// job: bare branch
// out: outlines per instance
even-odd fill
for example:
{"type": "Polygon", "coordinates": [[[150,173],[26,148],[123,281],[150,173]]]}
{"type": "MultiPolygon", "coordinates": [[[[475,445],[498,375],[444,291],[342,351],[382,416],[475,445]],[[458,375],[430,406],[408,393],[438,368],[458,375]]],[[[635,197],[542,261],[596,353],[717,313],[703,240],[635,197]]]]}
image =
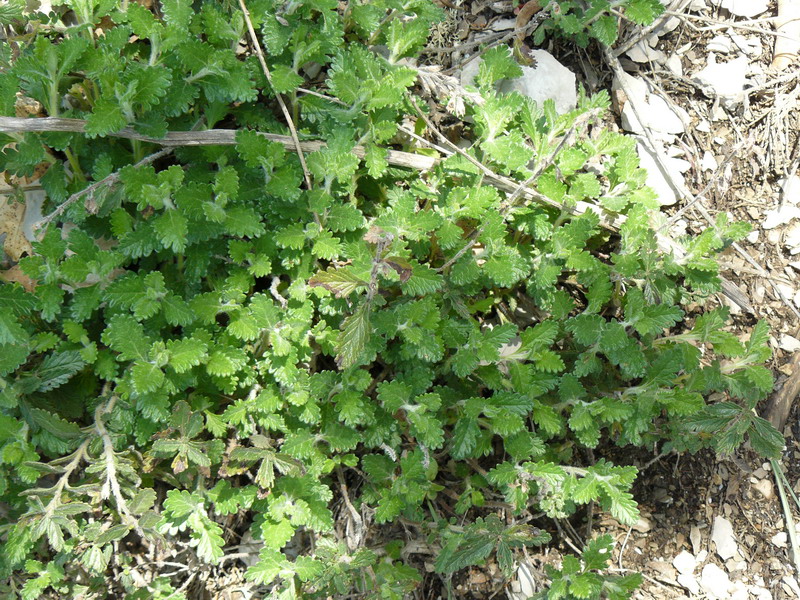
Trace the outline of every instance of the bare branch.
{"type": "Polygon", "coordinates": [[[244,0],[239,0],[239,4],[241,8],[248,30],[251,42],[261,65],[262,69],[267,80],[275,93],[277,100],[291,133],[291,137],[300,162],[302,167],[307,188],[310,190],[312,186],[311,178],[303,153],[300,142],[293,120],[282,96],[275,88],[272,79],[271,73],[266,63],[265,57],[251,20],[249,12],[244,0]]]}

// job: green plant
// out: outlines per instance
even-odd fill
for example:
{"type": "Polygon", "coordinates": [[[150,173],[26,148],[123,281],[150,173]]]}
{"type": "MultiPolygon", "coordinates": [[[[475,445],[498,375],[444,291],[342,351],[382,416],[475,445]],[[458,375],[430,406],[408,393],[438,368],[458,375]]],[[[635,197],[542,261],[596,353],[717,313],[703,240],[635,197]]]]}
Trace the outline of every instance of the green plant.
{"type": "MultiPolygon", "coordinates": [[[[661,251],[648,214],[659,205],[645,183],[631,139],[601,126],[608,95],[581,96],[578,108],[562,116],[519,95],[497,95],[493,83],[520,72],[505,47],[487,51],[477,79],[479,94],[467,95],[469,150],[447,150],[435,164],[401,124],[409,114],[432,135],[429,109],[413,91],[419,73],[402,59],[417,55],[439,10],[424,0],[337,3],[329,0],[247,2],[266,52],[271,86],[248,41],[245,13],[231,2],[162,1],[157,13],[137,3],[73,0],[49,14],[0,13],[14,48],[0,72],[0,114],[13,115],[18,92],[39,102],[45,114],[86,120],[79,130],[6,133],[0,169],[21,177],[48,163],[42,182],[50,212],[33,253],[19,261],[31,291],[13,283],[0,286],[0,498],[6,507],[0,570],[20,597],[102,595],[126,598],[180,598],[201,572],[206,580],[224,566],[244,529],[265,544],[245,579],[282,598],[355,593],[400,599],[422,579],[389,524],[413,523],[431,546],[444,548],[436,569],[445,574],[494,554],[509,572],[515,547],[546,542],[547,533],[491,515],[485,500],[496,496],[508,520],[531,506],[562,518],[595,501],[625,524],[638,518],[630,488],[637,470],[602,460],[585,465],[582,449],[611,444],[730,451],[747,438],[756,451],[775,457],[783,441],[752,409],[771,387],[765,325],[758,324],[745,345],[725,329],[725,310],[689,315],[681,308],[718,290],[716,252],[747,232],[721,215],[715,227],[685,241],[680,259],[661,251]],[[261,135],[289,133],[272,101],[280,93],[301,138],[326,140],[300,162],[293,141],[261,135]],[[161,141],[168,131],[201,139],[207,129],[237,129],[226,144],[161,141]],[[454,511],[471,519],[462,530],[438,502],[445,487],[459,496],[454,511]],[[145,581],[136,555],[156,554],[171,547],[181,561],[152,562],[145,581]],[[428,170],[402,167],[389,146],[404,148],[403,161],[424,160],[428,170]],[[337,518],[353,525],[346,541],[335,536],[337,518]],[[349,498],[347,478],[357,478],[357,496],[349,498]],[[383,45],[387,53],[373,52],[364,43],[383,45]],[[348,507],[335,515],[334,498],[348,507]]],[[[583,557],[586,573],[603,567],[593,557],[600,540],[583,557]]],[[[571,558],[556,582],[580,579],[571,558]]]]}
{"type": "Polygon", "coordinates": [[[603,575],[597,572],[606,568],[611,556],[614,540],[606,534],[588,542],[579,560],[576,556],[565,556],[561,570],[547,565],[546,570],[552,582],[550,589],[534,596],[534,600],[581,600],[605,598],[612,600],[624,600],[641,583],[641,576],[637,574],[618,576],[603,575]]]}
{"type": "Polygon", "coordinates": [[[664,12],[664,5],[658,0],[592,0],[588,2],[577,0],[541,0],[541,6],[548,14],[534,35],[534,43],[540,44],[548,34],[554,33],[567,37],[581,46],[586,46],[591,38],[605,45],[612,45],[618,38],[620,27],[619,16],[638,25],[648,25],[664,12]]]}

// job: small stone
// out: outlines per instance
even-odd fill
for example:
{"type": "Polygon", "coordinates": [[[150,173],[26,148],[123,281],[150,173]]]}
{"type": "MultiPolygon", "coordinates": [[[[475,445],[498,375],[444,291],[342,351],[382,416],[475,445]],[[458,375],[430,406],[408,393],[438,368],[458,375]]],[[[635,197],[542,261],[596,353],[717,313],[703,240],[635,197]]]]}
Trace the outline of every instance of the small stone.
{"type": "Polygon", "coordinates": [[[754,472],[753,470],[752,476],[758,479],[762,479],[766,477],[768,472],[767,470],[762,467],[758,467],[754,472]]]}
{"type": "Polygon", "coordinates": [[[781,189],[781,202],[795,205],[800,203],[800,177],[796,175],[792,175],[787,178],[783,178],[778,181],[781,189]]]}
{"type": "Polygon", "coordinates": [[[764,221],[762,223],[762,229],[769,230],[788,223],[796,218],[800,218],[800,207],[790,204],[784,204],[779,207],[766,212],[764,221]]]}
{"type": "Polygon", "coordinates": [[[731,14],[742,17],[748,18],[752,18],[766,11],[769,6],[768,0],[721,0],[721,7],[727,9],[731,14]]]}
{"type": "Polygon", "coordinates": [[[776,547],[781,548],[786,548],[787,544],[788,536],[786,532],[782,531],[772,536],[771,541],[776,547]]]}
{"type": "Polygon", "coordinates": [[[789,250],[792,255],[800,253],[800,223],[793,223],[786,231],[784,237],[784,245],[789,250]]]}
{"type": "MultiPolygon", "coordinates": [[[[742,582],[738,581],[734,582],[732,586],[733,590],[730,596],[730,600],[749,600],[750,595],[748,589],[742,582]]],[[[740,568],[735,570],[741,570],[740,568]]],[[[744,566],[747,567],[746,563],[744,566]]]]}
{"type": "Polygon", "coordinates": [[[669,172],[669,179],[665,177],[655,157],[655,153],[649,148],[648,142],[638,137],[637,150],[640,160],[640,166],[647,170],[647,185],[655,191],[662,206],[667,206],[675,204],[679,198],[678,194],[672,186],[669,180],[670,178],[678,187],[683,187],[685,182],[684,178],[681,172],[685,162],[679,159],[671,158],[665,155],[662,150],[661,158],[669,172]]]}
{"type": "Polygon", "coordinates": [[[703,569],[700,581],[700,585],[709,597],[719,600],[727,599],[729,596],[730,580],[727,574],[719,567],[712,563],[708,563],[703,569]]]}
{"type": "Polygon", "coordinates": [[[717,52],[728,53],[731,51],[733,44],[732,40],[728,36],[724,35],[718,35],[713,38],[708,42],[707,47],[708,50],[717,52]]]}
{"type": "Polygon", "coordinates": [[[504,31],[514,29],[516,26],[516,19],[503,18],[495,21],[490,27],[491,30],[496,31],[504,31]]]}
{"type": "Polygon", "coordinates": [[[692,574],[697,565],[695,557],[687,551],[682,551],[673,561],[673,565],[680,574],[692,574]]]}
{"type": "Polygon", "coordinates": [[[622,72],[619,77],[615,78],[612,86],[613,90],[623,90],[630,96],[622,107],[621,114],[622,125],[625,130],[639,134],[644,133],[645,128],[661,134],[682,134],[685,130],[685,123],[689,122],[688,113],[679,107],[670,106],[664,98],[655,92],[647,82],[622,72]],[[634,112],[634,102],[638,110],[634,112]],[[644,122],[640,123],[639,116],[644,122]]]}
{"type": "Polygon", "coordinates": [[[536,62],[536,67],[521,66],[523,75],[516,79],[503,82],[500,87],[501,91],[506,93],[515,90],[541,104],[548,99],[554,100],[557,113],[564,113],[574,109],[577,104],[577,97],[576,78],[575,74],[560,63],[549,53],[544,50],[532,50],[531,54],[536,62]]]}
{"type": "MultiPolygon", "coordinates": [[[[800,349],[800,341],[793,337],[787,334],[781,334],[781,335],[778,341],[779,348],[787,352],[795,352],[800,349]]],[[[770,483],[769,480],[764,479],[763,482],[770,483]]]]}
{"type": "Polygon", "coordinates": [[[773,499],[774,495],[773,486],[771,481],[767,479],[760,479],[752,486],[767,500],[773,499]]]}
{"type": "Polygon", "coordinates": [[[652,525],[650,521],[646,518],[642,516],[640,516],[636,523],[631,527],[636,531],[642,533],[646,533],[652,529],[652,525]]]}
{"type": "Polygon", "coordinates": [[[775,245],[779,244],[781,239],[781,235],[782,235],[780,230],[770,230],[768,232],[767,239],[769,243],[775,245]]]}
{"type": "Polygon", "coordinates": [[[701,535],[700,529],[697,525],[691,526],[690,535],[690,540],[694,554],[698,554],[701,549],[702,536],[701,535]]]}
{"type": "Polygon", "coordinates": [[[715,543],[717,553],[723,561],[733,557],[738,553],[738,546],[734,536],[732,524],[728,520],[718,515],[714,520],[711,537],[712,541],[715,543]]]}
{"type": "Polygon", "coordinates": [[[793,287],[783,283],[777,283],[775,287],[776,287],[782,296],[787,299],[793,299],[797,291],[793,287]]]}
{"type": "Polygon", "coordinates": [[[694,80],[704,87],[704,92],[709,98],[719,97],[726,108],[733,108],[743,102],[745,93],[745,87],[748,83],[747,77],[748,61],[747,56],[740,56],[726,63],[716,63],[716,57],[713,53],[708,56],[707,65],[693,76],[694,80]]]}
{"type": "Polygon", "coordinates": [[[677,578],[677,582],[688,591],[693,595],[698,595],[700,592],[700,586],[696,579],[693,575],[689,574],[679,574],[677,578]]]}
{"type": "Polygon", "coordinates": [[[718,166],[717,162],[713,154],[706,149],[700,162],[701,168],[705,171],[714,171],[718,166]]]}
{"type": "Polygon", "coordinates": [[[756,600],[773,600],[773,597],[770,591],[763,587],[758,586],[754,586],[750,588],[750,594],[754,596],[756,600]]]}
{"type": "Polygon", "coordinates": [[[711,129],[710,128],[710,124],[707,120],[702,120],[696,125],[695,129],[698,131],[705,133],[710,133],[711,129]]]}
{"type": "Polygon", "coordinates": [[[532,570],[526,561],[521,561],[517,570],[517,580],[515,581],[519,586],[519,591],[517,597],[511,600],[517,600],[517,598],[524,600],[536,594],[538,587],[535,579],[533,575],[532,570]]]}
{"type": "Polygon", "coordinates": [[[753,230],[747,234],[745,239],[750,243],[753,244],[757,243],[757,242],[759,238],[759,231],[757,230],[753,230]]]}
{"type": "Polygon", "coordinates": [[[731,32],[730,36],[733,43],[742,51],[751,57],[756,57],[761,55],[763,51],[762,45],[760,39],[757,37],[746,37],[742,35],[731,32]]]}
{"type": "Polygon", "coordinates": [[[662,51],[649,47],[651,46],[643,41],[639,41],[626,52],[626,55],[633,61],[637,63],[648,63],[653,62],[658,63],[662,63],[666,57],[662,51]]]}
{"type": "Polygon", "coordinates": [[[683,67],[681,59],[679,55],[675,54],[671,54],[664,62],[665,67],[674,74],[680,77],[683,76],[683,67]]]}

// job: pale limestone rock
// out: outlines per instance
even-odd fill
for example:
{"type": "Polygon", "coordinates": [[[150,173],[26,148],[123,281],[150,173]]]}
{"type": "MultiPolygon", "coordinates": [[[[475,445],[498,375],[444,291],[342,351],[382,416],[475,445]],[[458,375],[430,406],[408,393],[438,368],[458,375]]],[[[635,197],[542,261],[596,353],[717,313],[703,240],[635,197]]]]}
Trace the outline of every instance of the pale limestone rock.
{"type": "Polygon", "coordinates": [[[718,600],[727,600],[729,597],[729,590],[731,583],[727,573],[713,563],[708,563],[703,569],[700,580],[700,585],[709,597],[718,600]]]}
{"type": "Polygon", "coordinates": [[[680,574],[692,574],[697,565],[695,557],[687,551],[682,551],[673,561],[673,565],[680,574]]]}
{"type": "Polygon", "coordinates": [[[723,561],[736,556],[738,549],[738,545],[734,536],[732,524],[725,518],[721,516],[716,516],[713,524],[711,538],[715,545],[717,553],[723,561]]]}

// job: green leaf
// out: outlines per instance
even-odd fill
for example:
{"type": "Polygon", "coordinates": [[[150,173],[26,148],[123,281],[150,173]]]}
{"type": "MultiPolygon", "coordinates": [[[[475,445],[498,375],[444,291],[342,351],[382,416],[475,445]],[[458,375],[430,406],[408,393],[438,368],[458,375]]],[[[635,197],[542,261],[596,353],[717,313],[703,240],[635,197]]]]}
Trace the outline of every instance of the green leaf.
{"type": "Polygon", "coordinates": [[[36,425],[58,438],[65,440],[79,438],[83,435],[78,425],[74,423],[61,418],[57,415],[38,408],[29,409],[31,416],[36,425]]]}
{"type": "Polygon", "coordinates": [[[167,210],[154,221],[153,226],[156,234],[164,247],[169,248],[176,253],[182,253],[186,247],[186,239],[188,231],[188,221],[181,213],[176,210],[167,210]]]}
{"type": "Polygon", "coordinates": [[[413,270],[411,277],[402,284],[403,294],[412,295],[421,295],[430,294],[440,289],[443,283],[442,276],[426,265],[421,265],[415,261],[411,261],[413,270]]]}
{"type": "Polygon", "coordinates": [[[352,273],[352,270],[347,267],[334,268],[330,267],[325,271],[319,272],[309,280],[310,287],[322,287],[331,292],[338,297],[345,297],[362,287],[367,287],[368,283],[352,273]]]}
{"type": "Polygon", "coordinates": [[[362,302],[356,309],[354,313],[343,321],[337,347],[336,363],[342,369],[348,369],[357,363],[371,334],[370,317],[371,308],[369,302],[362,302]]]}
{"type": "Polygon", "coordinates": [[[476,79],[477,85],[482,88],[487,88],[496,82],[501,79],[513,79],[522,75],[522,70],[512,57],[510,49],[507,45],[501,45],[490,49],[483,54],[476,79]]]}
{"type": "Polygon", "coordinates": [[[85,362],[78,351],[66,351],[51,354],[45,359],[37,370],[36,375],[41,381],[36,391],[45,392],[57,388],[64,384],[84,367],[85,362]]]}
{"type": "Polygon", "coordinates": [[[749,439],[752,449],[760,456],[764,458],[779,459],[785,446],[785,440],[782,434],[768,421],[760,417],[754,417],[749,432],[749,439]]]}
{"type": "Polygon", "coordinates": [[[272,78],[272,86],[276,93],[284,94],[293,91],[303,83],[303,78],[285,64],[278,64],[272,68],[271,72],[272,78]]]}
{"type": "Polygon", "coordinates": [[[102,97],[95,101],[93,112],[89,114],[86,120],[85,133],[91,138],[102,136],[119,131],[128,125],[128,121],[120,105],[117,101],[102,97]]]}
{"type": "Polygon", "coordinates": [[[119,360],[146,359],[152,342],[144,333],[144,328],[135,318],[129,315],[116,315],[109,320],[106,328],[101,337],[104,343],[108,345],[111,349],[119,353],[119,360]]]}

